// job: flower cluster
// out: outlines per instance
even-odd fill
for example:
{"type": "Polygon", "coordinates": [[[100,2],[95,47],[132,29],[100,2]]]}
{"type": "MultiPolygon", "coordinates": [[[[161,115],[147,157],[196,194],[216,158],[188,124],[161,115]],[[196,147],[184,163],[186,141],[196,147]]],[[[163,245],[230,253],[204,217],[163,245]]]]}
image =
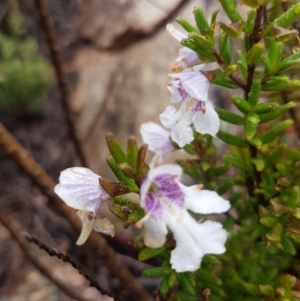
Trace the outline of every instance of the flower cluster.
{"type": "MultiPolygon", "coordinates": [[[[196,131],[202,134],[208,134],[215,136],[219,129],[219,117],[214,108],[211,102],[208,98],[208,93],[210,86],[210,81],[201,70],[202,66],[194,66],[199,60],[197,53],[185,47],[180,50],[176,63],[171,69],[177,73],[168,74],[172,79],[168,86],[171,95],[170,99],[171,103],[179,103],[180,107],[178,111],[174,106],[168,106],[163,113],[160,114],[160,120],[163,126],[170,131],[170,136],[167,138],[162,129],[154,128],[151,132],[148,126],[148,135],[144,135],[145,130],[141,131],[145,142],[151,145],[151,149],[160,154],[161,140],[156,148],[153,144],[155,138],[151,138],[151,134],[157,137],[159,135],[166,137],[165,141],[170,138],[177,143],[179,147],[183,147],[193,141],[193,130],[191,124],[196,131]]],[[[172,25],[168,25],[167,29],[176,39],[181,40],[188,37],[175,29],[172,25]]]]}
{"type": "MultiPolygon", "coordinates": [[[[173,141],[180,147],[192,142],[194,138],[193,129],[200,133],[214,136],[219,128],[219,118],[208,98],[208,92],[210,85],[208,78],[200,70],[196,70],[193,65],[199,62],[197,54],[186,48],[182,48],[173,68],[176,72],[169,75],[172,79],[168,86],[171,95],[170,102],[180,104],[179,111],[172,106],[168,106],[160,116],[161,122],[165,128],[153,122],[144,123],[141,127],[141,132],[144,142],[148,144],[149,150],[156,153],[154,164],[150,164],[150,170],[138,182],[140,190],[140,205],[144,210],[145,214],[143,218],[137,222],[137,226],[143,226],[144,232],[144,244],[149,247],[156,248],[163,246],[166,241],[166,235],[171,232],[176,242],[175,248],[171,251],[170,262],[173,269],[178,272],[194,271],[198,269],[205,254],[220,254],[225,252],[225,244],[227,233],[220,223],[209,220],[203,221],[197,221],[192,214],[198,213],[203,215],[226,212],[230,207],[229,202],[221,197],[215,192],[202,189],[201,184],[188,187],[179,182],[183,171],[180,166],[171,164],[160,165],[165,154],[175,149],[173,141]]],[[[99,210],[102,204],[111,198],[99,183],[101,177],[95,174],[91,170],[80,167],[74,167],[62,172],[59,179],[60,183],[55,187],[55,191],[66,204],[78,210],[78,214],[82,221],[82,232],[77,242],[79,244],[84,243],[93,229],[106,234],[114,235],[114,227],[109,220],[99,218],[99,210]]],[[[167,30],[176,38],[180,40],[186,37],[168,24],[167,30]]]]}

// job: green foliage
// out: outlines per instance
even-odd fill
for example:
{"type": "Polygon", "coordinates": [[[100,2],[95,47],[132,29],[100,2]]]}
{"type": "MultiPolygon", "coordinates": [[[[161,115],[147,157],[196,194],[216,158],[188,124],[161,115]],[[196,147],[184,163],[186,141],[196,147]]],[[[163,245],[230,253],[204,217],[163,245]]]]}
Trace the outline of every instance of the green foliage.
{"type": "Polygon", "coordinates": [[[22,38],[23,29],[22,18],[14,0],[10,2],[11,6],[8,18],[8,24],[10,31],[10,35],[5,35],[0,32],[0,107],[9,108],[18,114],[32,115],[39,113],[47,95],[48,88],[52,81],[52,70],[51,66],[46,60],[39,56],[36,42],[32,38],[22,38]]]}
{"type": "MultiPolygon", "coordinates": [[[[140,247],[139,260],[147,260],[154,257],[160,257],[163,265],[145,270],[144,277],[162,277],[159,289],[160,300],[188,300],[195,301],[201,299],[199,294],[206,289],[210,289],[209,301],[268,300],[299,300],[300,294],[295,284],[299,277],[300,226],[300,148],[291,134],[296,131],[300,138],[298,126],[300,114],[297,110],[300,83],[299,74],[300,53],[297,45],[298,33],[290,27],[299,25],[300,5],[296,4],[286,9],[290,2],[286,1],[286,6],[279,1],[265,0],[245,0],[239,2],[252,8],[243,21],[234,0],[219,0],[231,23],[227,24],[217,21],[217,13],[213,13],[210,23],[199,7],[194,8],[195,27],[179,17],[177,21],[188,32],[188,38],[181,41],[182,45],[195,51],[203,62],[216,62],[219,66],[218,70],[204,71],[213,84],[239,90],[231,98],[232,105],[240,112],[235,113],[223,108],[215,108],[219,118],[229,124],[228,131],[220,129],[214,141],[209,135],[200,135],[194,131],[194,141],[183,148],[185,152],[191,155],[188,159],[176,161],[187,175],[205,187],[227,197],[233,209],[224,216],[223,225],[229,233],[225,253],[221,255],[204,255],[200,269],[191,272],[179,273],[173,271],[169,262],[171,252],[176,245],[170,232],[165,243],[161,248],[140,247]],[[221,140],[227,147],[227,151],[220,159],[214,142],[221,140]],[[236,125],[242,133],[238,134],[231,130],[231,125],[236,125]],[[236,55],[232,54],[231,45],[236,45],[237,50],[236,55]],[[215,31],[218,23],[219,31],[215,31]]],[[[127,153],[112,139],[109,146],[113,155],[112,167],[120,181],[129,191],[131,186],[126,181],[131,180],[137,189],[143,176],[147,173],[149,167],[145,163],[145,147],[138,150],[135,140],[128,140],[127,153]]],[[[135,204],[116,197],[111,207],[127,226],[145,214],[135,204]]],[[[105,185],[113,187],[113,182],[105,185]]]]}

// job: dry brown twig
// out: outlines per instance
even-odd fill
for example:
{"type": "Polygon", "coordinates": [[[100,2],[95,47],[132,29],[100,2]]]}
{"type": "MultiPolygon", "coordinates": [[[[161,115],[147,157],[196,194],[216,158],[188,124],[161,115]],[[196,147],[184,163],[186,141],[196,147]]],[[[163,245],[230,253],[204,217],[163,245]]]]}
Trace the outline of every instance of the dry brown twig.
{"type": "Polygon", "coordinates": [[[42,242],[33,235],[31,235],[27,232],[23,232],[24,237],[26,238],[28,242],[36,244],[39,248],[45,251],[48,255],[53,256],[54,256],[60,259],[64,262],[67,262],[71,264],[73,268],[74,268],[90,282],[90,286],[96,288],[102,295],[106,295],[111,297],[116,301],[121,301],[121,300],[120,296],[115,294],[111,293],[99,285],[95,279],[89,274],[85,268],[80,265],[68,254],[64,254],[61,252],[55,249],[48,246],[42,242]]]}
{"type": "MultiPolygon", "coordinates": [[[[67,206],[54,192],[55,183],[42,168],[29,154],[7,130],[0,122],[0,146],[6,154],[10,156],[17,164],[31,179],[49,199],[49,205],[69,222],[75,231],[79,233],[81,230],[81,223],[75,211],[67,206]]],[[[108,245],[102,236],[93,232],[90,236],[86,243],[86,247],[96,250],[102,250],[99,254],[103,262],[112,275],[120,280],[125,295],[129,300],[144,301],[148,301],[152,299],[145,290],[137,286],[135,279],[125,266],[120,263],[114,250],[108,245]]]]}
{"type": "Polygon", "coordinates": [[[24,238],[19,235],[19,231],[14,228],[12,224],[7,217],[0,213],[0,221],[3,225],[10,233],[12,237],[17,243],[22,250],[26,255],[34,266],[53,283],[68,296],[78,301],[92,301],[82,295],[76,288],[72,287],[59,279],[49,268],[45,266],[41,260],[35,255],[30,252],[30,249],[24,238]]]}
{"type": "Polygon", "coordinates": [[[68,125],[71,139],[72,139],[78,155],[80,159],[83,166],[87,166],[87,164],[81,144],[77,137],[76,132],[74,116],[73,116],[70,105],[70,93],[65,74],[63,68],[62,60],[60,55],[57,41],[54,30],[52,25],[53,23],[49,14],[46,1],[44,0],[35,0],[36,5],[38,9],[41,19],[41,23],[49,46],[58,84],[58,86],[61,96],[61,101],[62,105],[68,125]]]}

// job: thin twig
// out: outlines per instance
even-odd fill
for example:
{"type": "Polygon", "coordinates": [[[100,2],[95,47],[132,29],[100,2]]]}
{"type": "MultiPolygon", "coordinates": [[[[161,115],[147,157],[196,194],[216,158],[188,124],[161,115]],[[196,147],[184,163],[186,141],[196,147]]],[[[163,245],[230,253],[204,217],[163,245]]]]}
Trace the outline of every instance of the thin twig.
{"type": "Polygon", "coordinates": [[[101,294],[106,295],[111,297],[116,301],[121,301],[121,300],[120,296],[118,296],[112,293],[101,287],[93,277],[89,274],[85,268],[81,266],[73,259],[71,257],[69,254],[64,254],[55,249],[52,248],[48,246],[42,242],[33,235],[31,235],[27,232],[23,232],[24,237],[26,238],[28,242],[33,243],[34,243],[39,246],[38,247],[46,252],[51,256],[54,256],[60,259],[64,262],[68,262],[69,263],[82,275],[90,282],[90,286],[96,288],[101,294]]]}
{"type": "Polygon", "coordinates": [[[7,217],[0,213],[0,221],[3,225],[10,233],[13,239],[17,242],[19,246],[34,266],[63,292],[70,297],[78,301],[91,301],[83,296],[76,288],[70,287],[70,285],[63,282],[55,276],[55,274],[47,267],[46,267],[36,255],[31,254],[28,245],[24,239],[19,235],[19,231],[17,231],[7,217]]]}
{"type": "MultiPolygon", "coordinates": [[[[257,10],[255,19],[253,29],[249,37],[250,43],[250,49],[254,45],[259,42],[260,38],[260,31],[264,14],[265,6],[259,6],[257,10]]],[[[247,100],[250,93],[254,78],[255,74],[255,64],[251,64],[247,66],[248,73],[247,76],[247,80],[245,90],[245,96],[247,100]]],[[[254,191],[253,191],[255,187],[253,182],[251,178],[247,175],[246,181],[248,189],[249,196],[251,197],[254,195],[254,191]]],[[[254,173],[256,185],[258,189],[261,182],[261,174],[256,168],[254,164],[254,173]]],[[[256,146],[250,145],[251,158],[257,158],[257,151],[256,146]]],[[[260,203],[264,202],[264,198],[262,194],[259,194],[258,197],[260,203]]]]}
{"type": "MultiPolygon", "coordinates": [[[[0,146],[6,154],[10,156],[25,173],[41,190],[49,199],[49,205],[66,219],[78,234],[81,230],[81,223],[75,211],[66,205],[54,192],[55,183],[42,168],[28,153],[6,129],[0,122],[0,146]]],[[[145,290],[137,286],[135,279],[125,266],[120,263],[115,252],[106,242],[102,236],[93,232],[87,241],[87,247],[97,250],[101,250],[101,256],[104,264],[113,275],[120,280],[122,287],[130,300],[143,301],[148,301],[152,299],[145,290]]]]}
{"type": "Polygon", "coordinates": [[[63,70],[63,66],[55,33],[52,25],[53,23],[49,14],[46,1],[44,0],[35,0],[36,5],[38,9],[41,19],[41,23],[49,46],[58,84],[59,89],[61,97],[61,101],[62,105],[69,128],[70,137],[73,141],[75,148],[83,166],[87,166],[87,164],[82,147],[76,133],[75,122],[73,115],[71,111],[70,102],[70,93],[68,85],[65,74],[63,70]]]}
{"type": "MultiPolygon", "coordinates": [[[[224,60],[215,49],[214,51],[213,49],[212,53],[216,59],[217,64],[224,70],[228,67],[227,66],[224,60]]],[[[240,79],[232,74],[228,77],[241,88],[244,90],[246,89],[246,84],[240,79]]]]}

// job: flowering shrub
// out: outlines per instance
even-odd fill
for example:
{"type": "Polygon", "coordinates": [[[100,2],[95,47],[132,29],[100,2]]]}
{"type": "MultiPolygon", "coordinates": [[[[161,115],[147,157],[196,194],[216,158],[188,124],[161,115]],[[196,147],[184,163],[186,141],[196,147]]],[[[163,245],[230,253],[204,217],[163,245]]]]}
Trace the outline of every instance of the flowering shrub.
{"type": "Polygon", "coordinates": [[[216,11],[208,22],[200,8],[194,8],[195,26],[178,17],[177,21],[185,31],[179,31],[172,25],[167,26],[168,30],[182,45],[170,76],[171,80],[167,87],[170,92],[170,102],[179,107],[169,106],[160,115],[161,125],[150,122],[141,125],[141,133],[145,144],[138,148],[135,138],[129,137],[126,152],[112,133],[107,133],[107,144],[111,154],[106,160],[120,182],[112,182],[95,174],[86,168],[76,167],[63,171],[55,191],[68,205],[78,210],[84,228],[77,244],[84,243],[92,229],[110,235],[114,234],[113,225],[106,219],[100,219],[102,205],[109,200],[110,210],[124,222],[124,227],[135,225],[143,228],[142,246],[139,255],[139,260],[146,260],[156,256],[161,258],[160,265],[146,270],[143,276],[152,277],[162,277],[157,299],[164,300],[206,300],[210,290],[210,300],[299,300],[300,294],[297,288],[300,223],[299,191],[300,179],[300,151],[292,136],[295,132],[300,140],[299,121],[291,99],[297,101],[300,82],[297,72],[300,62],[298,43],[297,19],[300,14],[300,4],[294,4],[287,8],[289,0],[282,7],[278,1],[259,0],[241,1],[250,8],[245,19],[241,16],[233,0],[219,0],[230,21],[230,25],[218,21],[216,11]],[[237,109],[239,113],[215,107],[208,94],[212,84],[237,91],[225,101],[237,109]],[[171,164],[164,164],[165,153],[182,149],[194,157],[171,164]],[[243,133],[241,137],[225,131],[221,121],[241,127],[243,133]],[[215,143],[219,140],[230,146],[222,158],[217,158],[215,143]],[[196,182],[194,186],[186,186],[179,181],[183,172],[188,175],[196,182]],[[129,192],[139,194],[139,204],[124,196],[129,192]],[[145,162],[147,147],[155,154],[151,162],[145,162]],[[234,53],[230,47],[241,47],[234,53]],[[293,119],[288,119],[287,111],[293,119]]]}

